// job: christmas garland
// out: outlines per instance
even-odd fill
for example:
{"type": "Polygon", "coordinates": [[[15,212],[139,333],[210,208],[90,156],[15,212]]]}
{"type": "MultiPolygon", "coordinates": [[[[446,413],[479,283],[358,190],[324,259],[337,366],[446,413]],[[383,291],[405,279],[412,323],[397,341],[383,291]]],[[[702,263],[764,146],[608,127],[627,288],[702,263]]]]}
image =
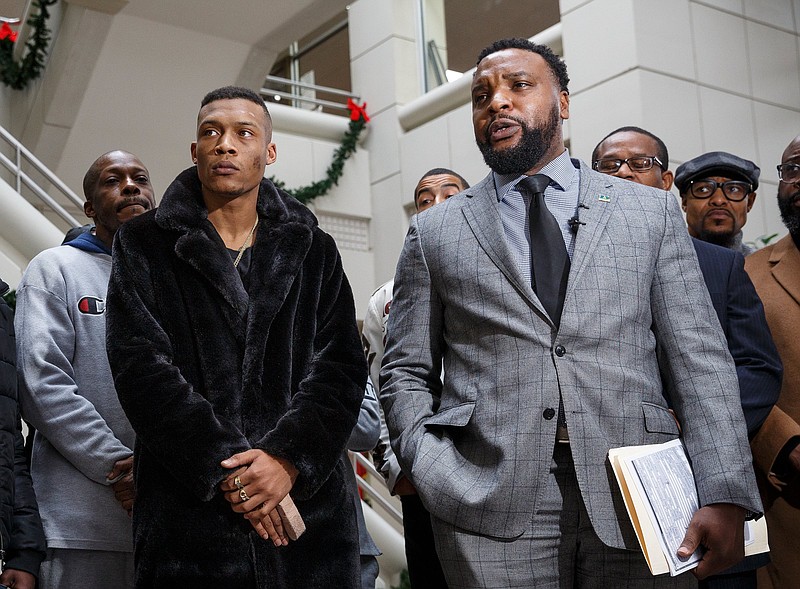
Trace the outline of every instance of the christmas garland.
{"type": "Polygon", "coordinates": [[[366,112],[366,102],[359,106],[352,99],[348,99],[347,107],[350,111],[350,121],[348,130],[343,137],[340,145],[334,153],[333,159],[326,172],[326,178],[315,182],[307,186],[294,189],[285,189],[285,183],[273,177],[269,178],[277,187],[286,191],[302,203],[307,204],[316,198],[329,192],[338,182],[343,172],[343,168],[346,161],[356,150],[358,140],[367,123],[370,119],[366,112]]]}
{"type": "Polygon", "coordinates": [[[18,90],[23,89],[28,82],[39,77],[45,65],[47,48],[50,40],[50,32],[46,24],[49,17],[48,6],[55,4],[58,0],[35,0],[33,4],[39,11],[26,22],[31,28],[31,35],[26,44],[27,51],[20,62],[15,61],[13,56],[15,43],[17,39],[17,32],[13,31],[8,23],[4,23],[0,29],[0,79],[5,85],[18,90]]]}

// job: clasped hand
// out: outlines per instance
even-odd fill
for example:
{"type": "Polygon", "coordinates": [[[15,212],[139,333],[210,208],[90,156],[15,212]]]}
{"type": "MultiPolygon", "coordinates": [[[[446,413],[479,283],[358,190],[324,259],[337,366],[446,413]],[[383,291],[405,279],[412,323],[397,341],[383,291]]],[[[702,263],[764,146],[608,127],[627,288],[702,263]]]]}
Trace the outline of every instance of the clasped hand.
{"type": "Polygon", "coordinates": [[[112,481],[111,486],[114,492],[116,499],[131,517],[136,495],[133,472],[133,457],[132,455],[124,459],[118,460],[114,465],[112,469],[107,475],[107,480],[112,481]]]}
{"type": "Polygon", "coordinates": [[[278,504],[290,491],[297,477],[298,471],[291,463],[284,459],[274,457],[259,449],[252,449],[234,455],[220,463],[223,467],[231,470],[230,474],[220,485],[220,489],[234,512],[242,514],[264,540],[272,540],[276,547],[288,545],[288,538],[284,529],[280,515],[276,508],[278,504]]]}

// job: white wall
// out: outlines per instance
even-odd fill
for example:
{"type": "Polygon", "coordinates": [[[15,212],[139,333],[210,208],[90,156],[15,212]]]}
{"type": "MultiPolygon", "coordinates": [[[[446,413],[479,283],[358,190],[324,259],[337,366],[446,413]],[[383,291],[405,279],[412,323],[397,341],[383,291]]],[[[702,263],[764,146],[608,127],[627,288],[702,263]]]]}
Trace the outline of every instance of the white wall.
{"type": "Polygon", "coordinates": [[[96,156],[118,147],[137,154],[149,169],[154,187],[159,196],[180,171],[191,165],[189,146],[194,137],[196,116],[202,96],[211,89],[234,82],[250,50],[246,45],[135,17],[120,14],[115,16],[89,83],[56,172],[66,183],[80,194],[82,177],[96,156]]]}

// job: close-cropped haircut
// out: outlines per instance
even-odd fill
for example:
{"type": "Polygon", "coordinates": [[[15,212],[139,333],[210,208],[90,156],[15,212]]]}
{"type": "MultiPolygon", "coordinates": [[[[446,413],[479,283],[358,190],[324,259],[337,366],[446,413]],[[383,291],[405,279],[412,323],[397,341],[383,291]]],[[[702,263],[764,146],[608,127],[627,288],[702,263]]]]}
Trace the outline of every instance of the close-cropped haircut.
{"type": "Polygon", "coordinates": [[[496,41],[482,50],[477,59],[476,66],[487,56],[506,49],[518,49],[530,51],[539,55],[546,61],[555,79],[559,85],[561,91],[569,93],[568,87],[569,81],[566,65],[562,59],[558,56],[547,46],[534,43],[527,39],[521,38],[507,38],[496,41]]]}
{"type": "Polygon", "coordinates": [[[112,153],[119,152],[131,154],[122,150],[111,150],[98,157],[91,165],[84,176],[82,185],[84,194],[87,201],[91,201],[95,194],[100,176],[102,164],[107,160],[112,153]]]}
{"type": "Polygon", "coordinates": [[[655,155],[661,162],[661,167],[663,171],[667,171],[669,164],[668,150],[664,142],[656,135],[642,128],[634,126],[623,126],[611,132],[600,141],[593,150],[591,159],[593,164],[598,160],[599,148],[605,140],[619,133],[626,132],[630,132],[640,134],[648,137],[654,140],[657,146],[655,155]]]}
{"type": "Polygon", "coordinates": [[[247,100],[259,105],[263,109],[267,121],[271,124],[271,116],[264,100],[258,93],[248,88],[236,86],[226,86],[211,91],[205,95],[201,102],[201,109],[213,101],[223,100],[242,99],[247,100]]]}
{"type": "MultiPolygon", "coordinates": [[[[431,176],[445,175],[449,175],[454,177],[458,179],[462,186],[462,190],[469,188],[469,183],[459,174],[451,169],[438,167],[430,170],[423,174],[418,181],[417,186],[424,179],[431,176]]],[[[414,196],[416,197],[416,193],[414,196]]]]}
{"type": "Polygon", "coordinates": [[[90,167],[87,171],[84,176],[82,185],[85,198],[87,202],[92,201],[96,188],[100,173],[100,168],[98,164],[105,156],[105,155],[97,159],[90,167]]]}

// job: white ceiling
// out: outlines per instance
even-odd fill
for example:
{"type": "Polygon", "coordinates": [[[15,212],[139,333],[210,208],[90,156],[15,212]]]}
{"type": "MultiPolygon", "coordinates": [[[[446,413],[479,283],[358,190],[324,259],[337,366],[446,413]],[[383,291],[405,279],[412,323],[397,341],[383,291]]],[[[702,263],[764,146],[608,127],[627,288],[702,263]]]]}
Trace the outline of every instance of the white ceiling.
{"type": "Polygon", "coordinates": [[[175,26],[251,45],[259,43],[263,38],[313,5],[318,0],[130,0],[120,13],[175,26]]]}
{"type": "MultiPolygon", "coordinates": [[[[67,0],[74,4],[114,13],[120,5],[125,4],[119,13],[137,17],[239,42],[248,45],[259,45],[269,41],[271,34],[281,38],[280,43],[284,43],[285,25],[295,19],[295,26],[302,24],[303,34],[320,25],[347,6],[349,0],[126,0],[93,0],[67,0]],[[305,22],[297,23],[298,18],[305,22]]],[[[20,17],[27,0],[0,0],[0,16],[20,17]]]]}

